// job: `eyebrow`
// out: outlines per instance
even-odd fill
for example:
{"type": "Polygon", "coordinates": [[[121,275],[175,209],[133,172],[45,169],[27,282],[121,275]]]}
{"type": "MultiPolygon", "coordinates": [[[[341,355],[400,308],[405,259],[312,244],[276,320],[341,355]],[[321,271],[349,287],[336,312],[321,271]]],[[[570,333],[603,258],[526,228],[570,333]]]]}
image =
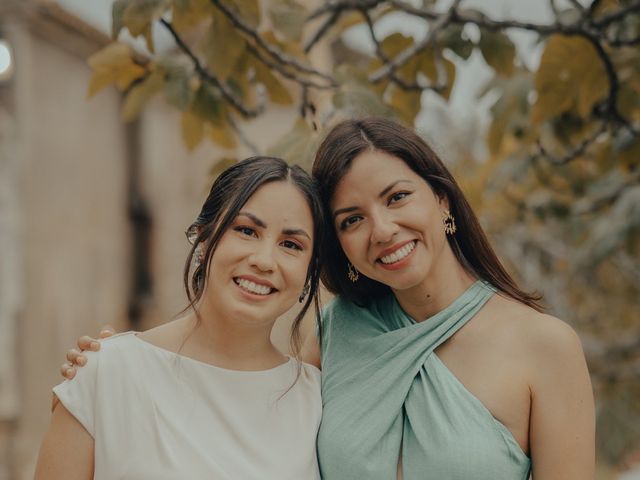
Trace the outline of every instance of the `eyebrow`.
{"type": "MultiPolygon", "coordinates": [[[[383,197],[387,194],[396,186],[400,183],[414,183],[410,180],[401,179],[394,182],[389,185],[382,190],[378,195],[379,199],[383,197]]],[[[359,208],[356,206],[350,206],[352,207],[347,207],[335,210],[333,213],[334,220],[339,214],[348,213],[356,210],[359,208]]]]}
{"type": "MultiPolygon", "coordinates": [[[[267,228],[267,224],[259,218],[253,214],[245,211],[240,211],[237,216],[243,216],[247,217],[260,228],[267,228]]],[[[303,229],[288,229],[286,228],[282,230],[283,235],[298,236],[302,236],[306,237],[310,240],[312,239],[307,232],[303,229]]]]}

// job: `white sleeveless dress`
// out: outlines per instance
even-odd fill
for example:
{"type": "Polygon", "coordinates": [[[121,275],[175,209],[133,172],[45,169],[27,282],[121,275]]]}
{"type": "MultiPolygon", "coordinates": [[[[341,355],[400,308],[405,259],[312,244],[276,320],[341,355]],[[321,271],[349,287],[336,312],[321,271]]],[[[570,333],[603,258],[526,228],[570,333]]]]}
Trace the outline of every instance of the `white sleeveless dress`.
{"type": "Polygon", "coordinates": [[[88,365],[80,369],[73,380],[64,382],[53,389],[62,403],[95,439],[95,480],[187,479],[246,480],[319,480],[315,441],[321,417],[320,371],[311,365],[301,364],[300,377],[296,380],[298,363],[292,359],[280,366],[264,371],[233,371],[213,366],[162,349],[140,339],[132,331],[103,341],[100,353],[87,352],[88,365]]]}

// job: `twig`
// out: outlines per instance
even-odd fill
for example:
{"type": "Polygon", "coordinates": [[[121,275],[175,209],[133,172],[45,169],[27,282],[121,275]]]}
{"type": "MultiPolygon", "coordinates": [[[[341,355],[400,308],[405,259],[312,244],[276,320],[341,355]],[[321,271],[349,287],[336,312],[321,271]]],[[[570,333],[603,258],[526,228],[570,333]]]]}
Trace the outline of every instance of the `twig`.
{"type": "MultiPolygon", "coordinates": [[[[381,67],[368,77],[371,82],[376,83],[387,77],[417,54],[429,46],[434,40],[437,33],[443,26],[447,25],[455,14],[455,8],[459,2],[454,2],[454,6],[451,7],[447,14],[443,15],[435,21],[428,33],[422,41],[413,44],[388,61],[381,67]]],[[[373,30],[371,25],[370,28],[371,33],[373,36],[373,30]]]]}
{"type": "Polygon", "coordinates": [[[237,124],[231,115],[226,115],[226,119],[228,123],[232,129],[237,135],[242,143],[251,151],[253,155],[260,155],[261,153],[257,146],[252,142],[249,139],[245,133],[237,124]]]}
{"type": "Polygon", "coordinates": [[[315,44],[326,34],[330,27],[334,25],[339,18],[342,12],[342,9],[336,9],[323,23],[313,36],[310,39],[304,47],[304,52],[308,54],[315,44]]]}
{"type": "Polygon", "coordinates": [[[204,80],[218,88],[226,100],[240,113],[245,117],[252,118],[261,114],[264,109],[264,104],[255,109],[248,108],[240,99],[238,99],[225,83],[219,79],[205,68],[200,61],[182,39],[173,27],[171,23],[164,19],[160,19],[160,23],[170,32],[179,48],[190,58],[194,65],[196,71],[204,80]]]}
{"type": "Polygon", "coordinates": [[[210,0],[212,4],[218,8],[231,22],[238,30],[242,32],[250,38],[261,48],[270,54],[275,60],[281,64],[289,66],[301,72],[317,76],[327,81],[332,85],[335,84],[335,80],[330,76],[309,66],[301,64],[298,60],[288,55],[272,45],[266,42],[254,29],[249,26],[228,7],[220,0],[210,0]]]}
{"type": "Polygon", "coordinates": [[[601,134],[605,132],[608,127],[607,122],[602,122],[598,129],[584,139],[575,147],[568,150],[565,154],[560,157],[557,157],[548,152],[544,147],[540,139],[538,139],[537,144],[538,152],[533,156],[542,156],[546,158],[555,165],[562,165],[566,164],[585,153],[588,148],[596,141],[601,134]]]}
{"type": "Polygon", "coordinates": [[[336,84],[325,85],[317,83],[313,81],[302,78],[291,72],[282,65],[276,62],[274,62],[268,59],[254,46],[248,43],[247,44],[247,50],[260,61],[270,68],[277,71],[279,73],[284,77],[289,79],[299,84],[304,87],[309,87],[322,90],[331,89],[336,87],[336,84]]]}

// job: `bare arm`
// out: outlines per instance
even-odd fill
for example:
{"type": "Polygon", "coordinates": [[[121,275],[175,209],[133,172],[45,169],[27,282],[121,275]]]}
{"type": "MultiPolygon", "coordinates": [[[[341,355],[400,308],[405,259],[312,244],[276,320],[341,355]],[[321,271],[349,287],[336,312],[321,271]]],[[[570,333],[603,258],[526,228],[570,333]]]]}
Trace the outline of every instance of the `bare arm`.
{"type": "Polygon", "coordinates": [[[592,388],[580,340],[570,327],[557,319],[547,316],[542,316],[533,320],[539,322],[532,338],[532,356],[535,360],[532,375],[531,389],[532,401],[530,425],[530,438],[533,480],[589,480],[595,477],[595,413],[592,388]]]}
{"type": "Polygon", "coordinates": [[[54,410],[48,430],[43,440],[39,454],[34,480],[92,480],[94,476],[94,439],[80,423],[62,404],[58,403],[54,410]]]}

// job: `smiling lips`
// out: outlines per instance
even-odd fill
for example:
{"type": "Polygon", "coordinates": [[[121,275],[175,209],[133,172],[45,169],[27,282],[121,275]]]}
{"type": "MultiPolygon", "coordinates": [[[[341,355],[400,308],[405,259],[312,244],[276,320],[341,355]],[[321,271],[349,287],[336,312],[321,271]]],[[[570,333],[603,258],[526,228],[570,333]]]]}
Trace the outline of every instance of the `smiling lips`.
{"type": "Polygon", "coordinates": [[[392,252],[377,259],[377,261],[384,265],[390,266],[398,263],[404,259],[414,251],[417,242],[415,240],[404,244],[404,245],[392,252]]]}
{"type": "Polygon", "coordinates": [[[277,291],[277,289],[269,285],[261,283],[256,282],[245,278],[239,277],[234,277],[233,280],[241,289],[251,294],[265,296],[277,291]]]}

